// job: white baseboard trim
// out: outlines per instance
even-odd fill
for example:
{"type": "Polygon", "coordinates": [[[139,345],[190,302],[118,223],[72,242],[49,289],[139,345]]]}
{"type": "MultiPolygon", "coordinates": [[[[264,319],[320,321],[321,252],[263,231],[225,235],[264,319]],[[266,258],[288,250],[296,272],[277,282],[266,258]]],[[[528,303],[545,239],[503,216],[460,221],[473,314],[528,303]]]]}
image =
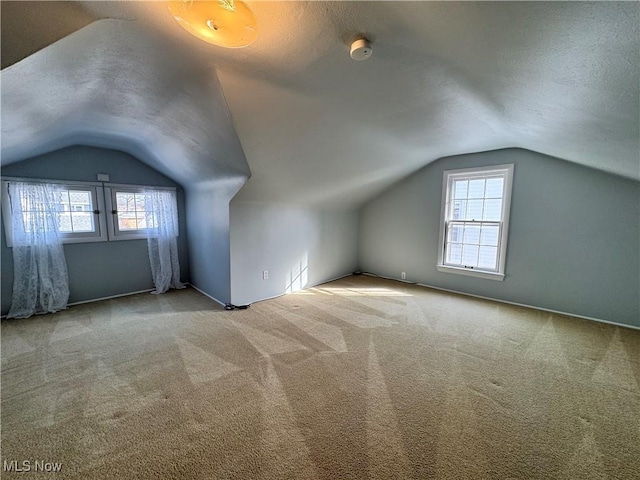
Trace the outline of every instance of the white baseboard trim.
{"type": "MultiPolygon", "coordinates": [[[[139,294],[151,292],[155,289],[146,289],[142,290],[133,292],[125,293],[104,297],[81,301],[69,303],[68,302],[67,307],[76,306],[78,305],[92,303],[100,301],[118,298],[139,294]]],[[[194,286],[187,282],[185,282],[184,285],[188,285],[209,298],[224,306],[225,304],[223,303],[194,286]]],[[[1,315],[0,319],[5,319],[8,315],[1,315]]]]}
{"type": "Polygon", "coordinates": [[[419,285],[418,283],[409,281],[386,276],[382,275],[375,274],[367,272],[362,272],[361,275],[380,278],[395,281],[402,283],[412,284],[415,285],[419,285]]]}
{"type": "MultiPolygon", "coordinates": [[[[275,295],[258,299],[251,302],[247,305],[252,305],[252,304],[269,300],[281,297],[282,296],[287,295],[287,293],[282,293],[275,295]]],[[[307,288],[311,288],[313,287],[309,287],[307,288]]]]}
{"type": "Polygon", "coordinates": [[[395,281],[416,285],[423,287],[471,297],[517,306],[523,307],[546,312],[553,313],[586,320],[637,330],[640,330],[640,326],[631,325],[582,315],[555,310],[537,306],[488,297],[454,290],[416,282],[411,282],[390,277],[362,272],[363,275],[382,278],[395,281]]]}
{"type": "MultiPolygon", "coordinates": [[[[306,286],[298,291],[303,291],[307,289],[313,288],[323,284],[332,282],[353,275],[352,273],[348,273],[331,279],[321,281],[312,285],[306,286]]],[[[286,292],[282,293],[272,296],[258,299],[250,303],[251,304],[260,302],[273,299],[278,298],[282,296],[290,294],[291,293],[286,292]]],[[[297,292],[290,292],[295,293],[297,292]]]]}
{"type": "Polygon", "coordinates": [[[214,297],[205,292],[194,285],[190,283],[185,283],[185,285],[189,285],[197,291],[207,297],[216,302],[224,307],[226,304],[222,302],[214,297]]]}
{"type": "MultiPolygon", "coordinates": [[[[125,293],[104,297],[75,302],[69,303],[67,304],[67,308],[73,306],[97,302],[100,301],[118,298],[139,294],[143,293],[147,293],[152,291],[155,289],[147,289],[138,291],[125,293]]],[[[0,319],[5,319],[8,315],[1,315],[0,319]]]]}
{"type": "Polygon", "coordinates": [[[155,289],[147,289],[139,291],[125,293],[104,297],[81,301],[70,303],[68,303],[67,307],[73,306],[101,301],[106,300],[129,296],[143,293],[147,293],[152,291],[155,289]]]}

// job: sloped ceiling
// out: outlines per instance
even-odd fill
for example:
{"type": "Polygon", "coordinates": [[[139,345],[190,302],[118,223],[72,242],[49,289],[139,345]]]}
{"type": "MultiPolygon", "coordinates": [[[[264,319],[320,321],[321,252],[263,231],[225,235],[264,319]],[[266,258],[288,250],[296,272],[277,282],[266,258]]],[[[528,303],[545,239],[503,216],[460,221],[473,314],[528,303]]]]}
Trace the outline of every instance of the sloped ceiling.
{"type": "Polygon", "coordinates": [[[168,44],[150,37],[127,21],[104,19],[95,22],[4,70],[2,74],[2,163],[6,164],[74,144],[88,144],[127,151],[186,186],[214,179],[249,176],[249,170],[225,103],[214,68],[203,70],[188,57],[183,57],[168,44]]]}
{"type": "MultiPolygon", "coordinates": [[[[185,79],[205,86],[211,73],[217,71],[252,177],[236,197],[240,200],[359,205],[398,179],[443,156],[508,147],[521,147],[638,180],[640,176],[640,4],[604,2],[249,2],[260,24],[259,40],[245,49],[227,50],[192,39],[170,16],[164,2],[65,2],[48,18],[50,26],[66,24],[65,8],[81,9],[88,17],[122,20],[94,23],[3,71],[3,103],[9,95],[6,78],[29,80],[19,100],[32,112],[24,121],[34,128],[48,83],[47,62],[53,49],[72,51],[109,36],[104,30],[122,29],[151,41],[132,42],[116,51],[123,58],[116,76],[132,81],[110,82],[111,94],[120,93],[128,98],[111,119],[135,117],[134,110],[154,111],[152,102],[158,102],[156,121],[170,125],[180,124],[170,109],[159,107],[181,89],[179,72],[185,64],[185,79]],[[361,33],[373,41],[372,59],[358,63],[349,59],[348,44],[361,33]],[[174,86],[153,97],[140,94],[146,83],[174,86]],[[156,55],[164,60],[144,63],[149,67],[139,68],[141,58],[156,55]],[[150,42],[158,48],[140,52],[138,42],[149,48],[150,42]]],[[[206,138],[221,139],[230,132],[215,132],[216,122],[208,122],[206,106],[193,105],[201,131],[165,150],[160,137],[146,136],[144,121],[126,124],[141,150],[151,150],[161,164],[186,184],[216,175],[200,143],[206,138]],[[176,161],[176,150],[191,163],[187,173],[176,161]]],[[[93,145],[101,136],[100,127],[84,133],[81,127],[98,111],[94,109],[72,122],[66,117],[65,133],[93,145]]],[[[76,96],[89,93],[90,77],[116,75],[97,68],[67,91],[58,103],[68,103],[76,96]]],[[[16,33],[29,27],[30,16],[13,13],[12,45],[35,42],[16,33]]],[[[30,140],[25,137],[11,144],[10,161],[30,154],[30,140]]],[[[46,107],[46,122],[56,123],[56,102],[46,107]]],[[[33,135],[59,135],[43,124],[33,135]]],[[[55,34],[42,25],[41,38],[55,39],[55,34]]],[[[3,164],[7,150],[4,139],[6,125],[3,106],[3,164]]],[[[5,58],[5,13],[3,9],[2,49],[5,58]]],[[[172,127],[158,131],[170,136],[172,127]]],[[[92,63],[91,54],[80,61],[92,63]]],[[[215,149],[216,140],[204,145],[215,149]]]]}

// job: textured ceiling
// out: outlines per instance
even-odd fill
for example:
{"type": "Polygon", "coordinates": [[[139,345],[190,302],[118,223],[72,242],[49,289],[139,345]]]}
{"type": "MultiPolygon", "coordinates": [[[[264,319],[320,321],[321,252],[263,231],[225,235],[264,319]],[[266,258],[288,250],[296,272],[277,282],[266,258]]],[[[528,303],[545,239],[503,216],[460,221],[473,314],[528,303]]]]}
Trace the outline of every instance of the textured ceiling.
{"type": "Polygon", "coordinates": [[[214,69],[205,69],[161,39],[151,37],[129,22],[106,19],[97,21],[2,71],[2,165],[75,144],[88,144],[127,151],[184,185],[192,185],[210,180],[235,177],[248,177],[249,171],[242,149],[229,115],[214,69]]]}
{"type": "MultiPolygon", "coordinates": [[[[443,156],[508,147],[522,147],[634,179],[640,179],[640,19],[640,3],[523,2],[250,2],[261,28],[257,42],[244,49],[225,50],[192,38],[171,18],[164,2],[69,2],[58,4],[37,39],[20,35],[34,16],[10,10],[7,20],[3,1],[2,49],[11,47],[15,59],[30,53],[88,18],[118,18],[124,21],[93,24],[3,71],[3,103],[7,75],[42,57],[29,73],[30,107],[35,110],[50,82],[45,68],[52,48],[77,49],[80,41],[91,51],[95,25],[104,30],[126,22],[128,31],[157,43],[156,51],[142,50],[135,41],[115,50],[123,56],[117,76],[132,80],[107,83],[129,98],[110,118],[115,125],[120,117],[141,148],[150,149],[170,171],[176,154],[149,143],[161,138],[148,135],[142,123],[126,123],[142,105],[153,112],[151,102],[166,102],[181,87],[175,64],[188,63],[187,81],[203,86],[213,70],[217,71],[252,177],[237,197],[242,200],[357,205],[402,177],[443,156]],[[362,32],[373,41],[372,59],[356,63],[348,57],[348,44],[362,32]],[[164,94],[155,96],[142,94],[147,81],[164,94]],[[10,43],[5,37],[5,22],[12,23],[10,43]],[[144,56],[163,57],[163,61],[142,61],[144,56]],[[69,21],[68,9],[78,21],[69,21]]],[[[197,182],[216,171],[203,165],[210,160],[186,140],[178,149],[194,167],[179,176],[183,183],[197,182]]],[[[202,106],[195,105],[202,131],[200,138],[221,138],[202,106]]],[[[90,94],[90,81],[76,83],[70,75],[67,96],[90,94]]],[[[82,122],[67,121],[66,132],[82,143],[82,122]]],[[[158,108],[157,122],[173,125],[177,120],[170,109],[158,108]]],[[[28,140],[13,146],[13,159],[29,153],[28,140]]],[[[101,33],[102,45],[93,50],[95,55],[104,55],[106,33],[101,33]]],[[[97,127],[85,141],[95,144],[101,133],[97,127]]],[[[87,75],[106,76],[95,69],[87,75]]]]}

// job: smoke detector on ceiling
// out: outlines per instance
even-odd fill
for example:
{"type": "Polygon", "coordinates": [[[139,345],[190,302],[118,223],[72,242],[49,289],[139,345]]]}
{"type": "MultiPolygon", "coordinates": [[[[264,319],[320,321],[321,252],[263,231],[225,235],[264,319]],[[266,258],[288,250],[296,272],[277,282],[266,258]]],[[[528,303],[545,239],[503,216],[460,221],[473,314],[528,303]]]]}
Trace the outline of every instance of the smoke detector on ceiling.
{"type": "Polygon", "coordinates": [[[350,51],[350,55],[352,59],[359,61],[368,59],[372,54],[372,48],[370,42],[366,39],[362,38],[354,41],[351,45],[350,51]]]}

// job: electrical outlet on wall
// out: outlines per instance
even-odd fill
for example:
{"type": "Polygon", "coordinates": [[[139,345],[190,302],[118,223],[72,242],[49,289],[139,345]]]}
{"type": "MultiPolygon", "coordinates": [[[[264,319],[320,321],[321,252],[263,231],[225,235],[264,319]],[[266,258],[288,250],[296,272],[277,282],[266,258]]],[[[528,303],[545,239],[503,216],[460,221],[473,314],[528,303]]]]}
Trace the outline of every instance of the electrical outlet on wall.
{"type": "Polygon", "coordinates": [[[401,278],[402,280],[406,280],[406,272],[401,272],[401,278]]]}
{"type": "Polygon", "coordinates": [[[269,272],[268,270],[264,270],[263,273],[263,280],[267,280],[269,277],[269,272]]]}

